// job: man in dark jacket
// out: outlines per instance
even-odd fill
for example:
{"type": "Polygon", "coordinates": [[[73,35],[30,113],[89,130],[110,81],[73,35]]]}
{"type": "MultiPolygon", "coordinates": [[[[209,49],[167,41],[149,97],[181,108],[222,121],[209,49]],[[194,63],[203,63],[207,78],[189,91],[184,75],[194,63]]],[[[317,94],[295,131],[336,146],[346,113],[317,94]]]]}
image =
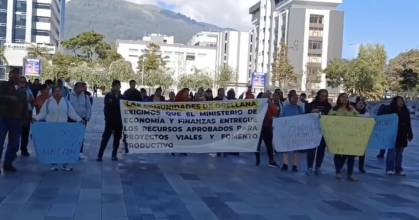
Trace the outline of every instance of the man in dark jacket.
{"type": "Polygon", "coordinates": [[[4,171],[9,172],[14,172],[17,170],[13,165],[13,161],[15,160],[17,151],[18,151],[19,147],[20,138],[22,133],[22,126],[24,121],[27,120],[28,104],[26,96],[26,91],[18,86],[19,82],[19,71],[16,69],[14,69],[9,72],[9,81],[5,82],[0,82],[0,159],[1,159],[3,150],[3,146],[5,141],[6,135],[8,135],[8,144],[7,149],[5,155],[3,167],[4,171]]]}
{"type": "Polygon", "coordinates": [[[112,83],[112,91],[105,96],[105,105],[104,109],[105,119],[105,129],[103,134],[100,148],[97,159],[98,162],[101,162],[105,150],[109,140],[113,132],[114,137],[113,144],[112,158],[113,162],[118,160],[117,155],[120,140],[122,136],[122,128],[123,130],[122,121],[120,107],[121,91],[120,93],[121,84],[119,80],[114,80],[112,83]]]}
{"type": "Polygon", "coordinates": [[[124,100],[133,101],[142,101],[142,96],[140,91],[136,89],[136,81],[134,80],[132,80],[129,82],[130,88],[124,92],[123,97],[124,100]]]}

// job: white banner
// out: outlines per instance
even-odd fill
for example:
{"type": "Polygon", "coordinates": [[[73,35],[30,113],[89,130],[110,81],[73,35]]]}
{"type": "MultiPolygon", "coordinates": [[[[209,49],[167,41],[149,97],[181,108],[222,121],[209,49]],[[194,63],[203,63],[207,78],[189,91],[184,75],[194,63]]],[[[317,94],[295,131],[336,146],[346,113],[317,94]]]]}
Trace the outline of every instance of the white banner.
{"type": "Polygon", "coordinates": [[[262,125],[267,109],[267,99],[259,99],[257,100],[244,100],[205,102],[166,103],[162,102],[155,102],[151,103],[143,102],[139,102],[121,101],[121,114],[124,127],[124,131],[130,152],[135,153],[202,153],[225,152],[256,152],[262,125]]]}
{"type": "Polygon", "coordinates": [[[273,122],[274,132],[273,144],[277,152],[288,152],[292,151],[301,150],[311,149],[316,147],[320,144],[322,137],[319,114],[314,113],[310,114],[305,114],[296,116],[276,118],[273,122]]]}

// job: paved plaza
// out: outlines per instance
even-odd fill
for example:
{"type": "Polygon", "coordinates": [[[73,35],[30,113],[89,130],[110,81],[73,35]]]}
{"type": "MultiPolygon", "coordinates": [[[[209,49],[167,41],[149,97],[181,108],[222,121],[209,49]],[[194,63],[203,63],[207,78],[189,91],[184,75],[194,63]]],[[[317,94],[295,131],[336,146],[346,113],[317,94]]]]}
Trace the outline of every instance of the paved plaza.
{"type": "MultiPolygon", "coordinates": [[[[102,109],[102,99],[97,99],[94,106],[93,120],[88,127],[85,146],[87,158],[74,168],[73,172],[50,171],[48,167],[39,165],[34,157],[26,158],[18,157],[16,164],[19,172],[12,174],[6,174],[0,177],[0,220],[139,220],[224,219],[254,220],[265,219],[289,219],[294,220],[327,219],[399,219],[408,220],[419,219],[419,139],[414,140],[405,153],[405,163],[407,177],[388,177],[384,175],[384,162],[375,158],[376,152],[369,152],[367,160],[367,174],[356,174],[360,181],[355,183],[344,180],[338,182],[334,176],[334,166],[330,155],[325,159],[323,174],[319,176],[308,176],[304,175],[305,156],[299,173],[285,172],[267,166],[267,159],[263,157],[261,166],[256,168],[253,154],[244,154],[222,158],[212,157],[207,154],[182,156],[160,155],[120,155],[121,160],[115,163],[110,160],[110,144],[103,162],[98,164],[95,160],[104,125],[102,109]]],[[[419,138],[419,121],[413,121],[415,136],[419,138]]],[[[280,163],[280,155],[276,155],[280,163]]]]}

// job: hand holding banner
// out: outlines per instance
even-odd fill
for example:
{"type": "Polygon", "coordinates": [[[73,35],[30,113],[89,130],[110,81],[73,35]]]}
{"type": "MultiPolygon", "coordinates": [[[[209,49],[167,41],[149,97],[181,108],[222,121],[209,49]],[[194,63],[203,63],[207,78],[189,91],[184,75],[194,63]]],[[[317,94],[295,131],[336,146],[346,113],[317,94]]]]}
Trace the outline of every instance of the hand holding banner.
{"type": "Polygon", "coordinates": [[[368,148],[375,149],[390,149],[395,147],[396,139],[397,139],[398,125],[398,116],[395,114],[392,114],[388,115],[383,115],[375,117],[375,119],[376,123],[371,137],[369,143],[368,148]]]}
{"type": "Polygon", "coordinates": [[[364,155],[367,146],[373,130],[375,122],[374,119],[358,117],[327,116],[322,116],[320,120],[323,133],[327,146],[329,150],[332,154],[343,155],[360,156],[364,155]]]}
{"type": "Polygon", "coordinates": [[[80,149],[84,139],[85,127],[80,123],[58,123],[41,122],[32,124],[32,136],[38,160],[41,164],[52,164],[77,163],[79,160],[80,149]]]}
{"type": "Polygon", "coordinates": [[[274,119],[273,124],[274,130],[274,136],[273,140],[274,146],[276,151],[281,152],[288,152],[292,151],[301,150],[311,149],[317,147],[320,143],[322,136],[319,118],[319,114],[314,113],[308,114],[288,117],[282,117],[274,119]]]}

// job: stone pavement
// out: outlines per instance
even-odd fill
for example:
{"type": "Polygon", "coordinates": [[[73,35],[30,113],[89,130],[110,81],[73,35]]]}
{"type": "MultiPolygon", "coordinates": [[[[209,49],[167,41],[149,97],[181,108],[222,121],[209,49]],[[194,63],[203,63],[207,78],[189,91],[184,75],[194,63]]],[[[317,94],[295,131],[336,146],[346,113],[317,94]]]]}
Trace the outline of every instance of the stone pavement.
{"type": "MultiPolygon", "coordinates": [[[[360,178],[360,182],[337,181],[334,177],[333,163],[331,157],[326,158],[322,176],[305,176],[303,170],[298,173],[282,172],[278,169],[268,168],[265,157],[260,168],[254,165],[254,156],[250,154],[242,154],[238,157],[216,158],[206,155],[173,156],[169,155],[121,155],[122,160],[118,162],[110,161],[110,145],[103,163],[97,163],[95,159],[103,128],[102,100],[96,100],[93,119],[88,128],[85,147],[88,158],[75,167],[72,173],[50,171],[48,167],[38,165],[34,157],[24,159],[19,156],[16,165],[19,170],[17,174],[7,174],[0,177],[0,220],[134,220],[147,219],[166,220],[195,219],[199,220],[214,219],[238,219],[242,220],[275,219],[307,220],[314,219],[400,219],[407,220],[419,219],[419,142],[417,138],[405,153],[405,163],[407,177],[388,177],[384,175],[384,162],[375,158],[376,152],[369,152],[367,160],[367,175],[355,174],[360,178]]],[[[415,136],[419,138],[419,121],[414,121],[415,136]]]]}

